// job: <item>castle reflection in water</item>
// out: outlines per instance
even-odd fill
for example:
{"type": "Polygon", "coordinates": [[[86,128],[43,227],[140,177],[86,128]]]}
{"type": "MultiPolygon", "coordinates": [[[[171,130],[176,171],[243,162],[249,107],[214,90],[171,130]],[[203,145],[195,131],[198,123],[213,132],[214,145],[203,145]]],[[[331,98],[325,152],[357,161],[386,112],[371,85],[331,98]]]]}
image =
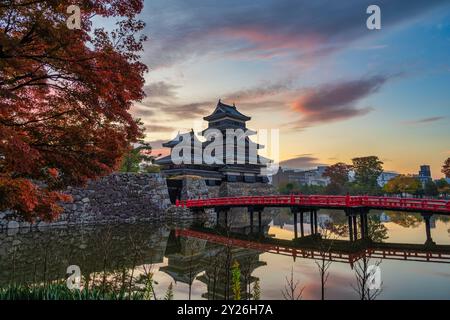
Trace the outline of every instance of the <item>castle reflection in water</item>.
{"type": "MultiPolygon", "coordinates": [[[[233,299],[233,290],[231,290],[232,266],[237,261],[240,268],[241,299],[252,299],[252,288],[259,278],[254,274],[267,275],[276,271],[260,256],[266,252],[285,254],[299,258],[316,259],[313,243],[291,245],[289,241],[276,239],[268,236],[269,227],[265,225],[263,237],[248,239],[245,228],[233,230],[230,237],[230,233],[220,235],[213,229],[206,229],[190,225],[160,224],[145,224],[47,229],[39,231],[20,232],[15,234],[0,233],[0,287],[13,283],[33,284],[65,279],[68,265],[79,265],[84,277],[121,270],[138,268],[143,265],[158,266],[153,271],[166,276],[178,285],[184,285],[186,296],[190,298],[193,283],[201,284],[201,292],[192,298],[217,299],[233,299]],[[255,272],[259,267],[264,267],[262,272],[255,272]]],[[[336,261],[353,263],[361,258],[361,252],[380,253],[377,257],[386,259],[441,262],[450,263],[450,250],[448,245],[439,245],[424,254],[416,250],[423,245],[396,245],[393,250],[388,243],[374,245],[365,251],[355,251],[354,245],[347,241],[337,241],[336,248],[330,251],[329,258],[336,261]]],[[[280,214],[270,223],[286,228],[290,225],[292,217],[280,214]]],[[[409,217],[405,223],[412,223],[409,217]]]]}

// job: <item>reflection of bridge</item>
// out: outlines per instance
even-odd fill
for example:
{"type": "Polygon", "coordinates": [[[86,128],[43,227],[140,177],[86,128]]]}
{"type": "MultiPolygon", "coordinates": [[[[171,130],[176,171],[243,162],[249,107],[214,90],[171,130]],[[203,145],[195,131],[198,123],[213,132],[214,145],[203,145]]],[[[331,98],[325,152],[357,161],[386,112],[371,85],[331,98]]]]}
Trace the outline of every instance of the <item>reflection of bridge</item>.
{"type": "Polygon", "coordinates": [[[446,245],[438,245],[431,247],[415,244],[375,243],[371,242],[361,243],[356,248],[350,241],[336,240],[328,240],[306,241],[300,242],[270,238],[265,238],[259,241],[252,239],[245,239],[242,234],[229,234],[227,236],[213,232],[210,230],[196,230],[178,229],[175,236],[189,237],[206,240],[210,242],[234,247],[238,247],[262,251],[299,258],[320,259],[324,258],[331,261],[346,262],[352,265],[361,258],[378,258],[391,260],[416,261],[442,263],[450,263],[450,246],[446,245]]]}
{"type": "Polygon", "coordinates": [[[176,200],[176,205],[189,208],[194,211],[198,211],[210,208],[215,208],[217,215],[217,222],[221,213],[225,214],[225,225],[228,225],[228,215],[231,207],[247,207],[250,217],[250,227],[253,232],[254,212],[258,212],[258,229],[260,233],[262,229],[261,214],[265,207],[289,207],[294,215],[295,236],[297,239],[297,215],[300,214],[300,229],[301,237],[304,237],[303,223],[304,213],[309,211],[310,215],[311,230],[313,234],[318,233],[317,210],[322,209],[337,209],[344,210],[348,218],[349,233],[351,242],[358,240],[358,226],[360,229],[361,238],[368,238],[368,214],[371,209],[400,211],[411,212],[420,212],[425,221],[427,240],[427,244],[434,244],[431,237],[430,224],[430,219],[433,214],[443,214],[450,215],[450,200],[444,200],[407,198],[363,196],[297,195],[277,195],[273,196],[253,196],[231,197],[204,199],[193,199],[181,201],[176,200]],[[357,221],[359,215],[359,227],[357,221]]]}

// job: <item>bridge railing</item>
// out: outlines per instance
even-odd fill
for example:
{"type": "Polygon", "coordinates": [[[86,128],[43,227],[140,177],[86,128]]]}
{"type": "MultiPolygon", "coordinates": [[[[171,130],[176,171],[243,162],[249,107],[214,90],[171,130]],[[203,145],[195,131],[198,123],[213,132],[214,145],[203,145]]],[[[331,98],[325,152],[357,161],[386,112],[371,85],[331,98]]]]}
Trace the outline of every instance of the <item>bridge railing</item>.
{"type": "Polygon", "coordinates": [[[232,206],[256,206],[281,205],[304,206],[313,206],[334,207],[349,208],[360,207],[413,210],[450,213],[450,201],[446,200],[427,199],[405,198],[367,196],[347,196],[317,195],[275,195],[271,196],[253,196],[231,197],[200,199],[191,199],[182,201],[176,200],[176,206],[193,208],[194,207],[209,207],[232,206]]]}

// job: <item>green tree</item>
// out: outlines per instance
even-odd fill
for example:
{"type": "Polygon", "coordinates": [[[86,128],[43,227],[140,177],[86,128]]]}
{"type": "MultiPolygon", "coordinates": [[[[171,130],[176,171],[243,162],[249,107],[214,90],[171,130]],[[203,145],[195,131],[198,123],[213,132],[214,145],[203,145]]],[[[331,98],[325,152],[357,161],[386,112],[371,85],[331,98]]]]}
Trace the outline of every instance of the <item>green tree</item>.
{"type": "Polygon", "coordinates": [[[445,180],[447,179],[441,179],[437,181],[436,180],[436,185],[440,194],[443,194],[444,196],[448,196],[446,195],[450,194],[450,184],[445,180]]]}
{"type": "Polygon", "coordinates": [[[378,156],[369,156],[365,157],[360,157],[352,159],[353,165],[353,169],[355,173],[355,180],[356,184],[370,188],[374,188],[378,187],[377,179],[383,171],[383,162],[379,160],[378,156]]]}
{"type": "MultiPolygon", "coordinates": [[[[149,143],[144,141],[145,140],[140,139],[133,145],[129,147],[129,151],[123,156],[121,165],[120,172],[139,172],[141,168],[140,166],[142,163],[146,164],[144,171],[149,172],[152,170],[158,170],[158,167],[150,165],[148,165],[153,163],[155,157],[151,155],[152,148],[149,143]]],[[[139,127],[143,130],[143,124],[139,118],[136,121],[139,127]]]]}
{"type": "Polygon", "coordinates": [[[388,183],[384,186],[383,190],[387,193],[394,194],[401,194],[405,193],[412,194],[416,195],[420,193],[422,186],[421,182],[417,178],[410,176],[403,175],[399,175],[394,178],[388,181],[388,183]]]}
{"type": "Polygon", "coordinates": [[[439,195],[439,191],[437,186],[434,182],[430,180],[431,181],[427,181],[424,187],[424,194],[427,196],[432,196],[434,197],[439,195]]]}
{"type": "Polygon", "coordinates": [[[446,159],[443,165],[442,169],[442,173],[444,173],[447,178],[450,178],[450,157],[446,159]]]}
{"type": "Polygon", "coordinates": [[[303,194],[309,195],[312,194],[324,194],[325,192],[325,186],[311,185],[301,185],[299,188],[299,192],[303,194]]]}
{"type": "Polygon", "coordinates": [[[330,182],[325,189],[325,193],[330,194],[341,194],[346,193],[345,186],[348,182],[349,172],[352,166],[340,162],[328,167],[325,171],[323,175],[329,178],[330,182]]]}
{"type": "Polygon", "coordinates": [[[288,183],[280,185],[278,189],[281,194],[285,194],[298,193],[300,190],[300,188],[297,183],[293,182],[288,182],[288,183]]]}

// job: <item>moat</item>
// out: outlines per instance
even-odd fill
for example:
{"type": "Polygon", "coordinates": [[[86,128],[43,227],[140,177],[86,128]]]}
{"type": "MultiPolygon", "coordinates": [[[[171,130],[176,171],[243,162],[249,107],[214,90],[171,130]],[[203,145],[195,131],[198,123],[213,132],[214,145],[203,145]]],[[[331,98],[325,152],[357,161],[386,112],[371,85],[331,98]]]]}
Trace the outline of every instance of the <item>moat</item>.
{"type": "MultiPolygon", "coordinates": [[[[129,287],[139,287],[139,281],[151,273],[154,286],[153,298],[163,299],[172,282],[174,299],[233,299],[230,280],[233,263],[237,261],[240,267],[241,299],[254,298],[255,283],[259,288],[260,299],[283,299],[290,279],[296,284],[295,296],[305,299],[321,299],[321,279],[318,267],[321,262],[321,255],[305,255],[301,249],[295,254],[285,254],[256,245],[260,243],[278,242],[289,245],[294,235],[293,216],[282,209],[264,228],[264,236],[249,236],[244,228],[237,228],[225,234],[197,223],[148,223],[101,226],[50,228],[39,230],[0,233],[0,288],[9,284],[34,284],[65,280],[68,265],[79,265],[84,281],[88,279],[92,283],[102,283],[112,288],[129,281],[129,287]],[[220,242],[228,236],[235,240],[220,242]]],[[[442,215],[434,215],[431,222],[431,233],[437,248],[429,257],[418,252],[402,257],[399,250],[389,251],[384,256],[358,257],[351,263],[346,258],[329,261],[329,277],[325,286],[325,299],[361,299],[358,287],[358,271],[363,262],[380,266],[382,283],[376,299],[450,299],[450,293],[450,217],[442,215]]],[[[375,242],[403,246],[410,249],[419,248],[426,242],[424,219],[419,214],[374,211],[370,216],[374,222],[375,242]]],[[[335,225],[346,224],[345,215],[329,210],[320,210],[319,222],[333,221],[335,225]]],[[[336,242],[345,243],[349,236],[334,230],[336,242]]],[[[305,223],[305,233],[310,225],[305,223]]]]}

